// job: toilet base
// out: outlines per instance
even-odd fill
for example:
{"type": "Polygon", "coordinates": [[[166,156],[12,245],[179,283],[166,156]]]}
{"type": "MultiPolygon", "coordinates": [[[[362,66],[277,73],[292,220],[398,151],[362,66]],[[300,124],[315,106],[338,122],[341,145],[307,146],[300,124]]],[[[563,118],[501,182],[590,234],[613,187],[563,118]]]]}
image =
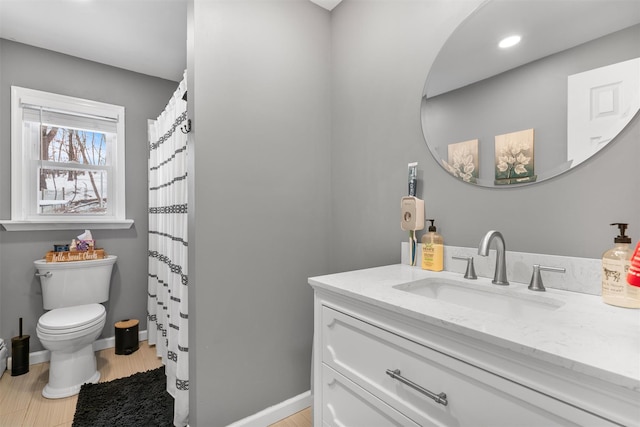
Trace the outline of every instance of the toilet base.
{"type": "Polygon", "coordinates": [[[86,383],[97,383],[100,378],[100,373],[97,369],[96,359],[92,343],[73,353],[66,353],[61,350],[51,352],[51,357],[49,369],[49,382],[44,388],[42,392],[43,397],[53,399],[68,397],[78,394],[82,385],[86,383]]]}

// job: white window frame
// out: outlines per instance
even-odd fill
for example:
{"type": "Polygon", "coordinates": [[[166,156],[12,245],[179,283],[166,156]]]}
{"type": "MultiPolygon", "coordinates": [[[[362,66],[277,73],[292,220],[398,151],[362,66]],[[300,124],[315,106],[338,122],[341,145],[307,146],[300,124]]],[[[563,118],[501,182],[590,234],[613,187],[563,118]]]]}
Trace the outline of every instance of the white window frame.
{"type": "Polygon", "coordinates": [[[110,104],[14,86],[11,86],[11,220],[0,220],[0,224],[8,231],[69,229],[91,228],[96,229],[122,229],[131,227],[134,220],[126,219],[125,198],[125,107],[110,104]],[[108,197],[109,208],[107,215],[84,215],[72,214],[50,215],[38,214],[36,208],[37,198],[34,172],[29,164],[34,161],[32,151],[23,141],[23,115],[24,105],[40,106],[47,109],[62,111],[72,114],[105,117],[116,121],[117,141],[109,147],[111,158],[108,197]]]}

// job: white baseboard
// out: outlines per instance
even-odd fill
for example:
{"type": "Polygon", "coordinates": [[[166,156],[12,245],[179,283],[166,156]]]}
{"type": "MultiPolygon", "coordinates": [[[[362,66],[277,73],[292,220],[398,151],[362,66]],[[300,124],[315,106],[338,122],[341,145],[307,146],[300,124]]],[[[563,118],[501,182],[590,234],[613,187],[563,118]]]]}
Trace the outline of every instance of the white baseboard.
{"type": "Polygon", "coordinates": [[[306,392],[263,410],[255,414],[235,422],[226,427],[263,427],[274,423],[290,416],[312,405],[311,391],[306,391],[306,392]]]}
{"type": "MultiPolygon", "coordinates": [[[[50,360],[50,350],[41,350],[43,351],[31,352],[29,354],[29,365],[32,365],[47,362],[50,360]]],[[[98,351],[106,349],[115,347],[115,336],[111,336],[113,337],[109,337],[97,340],[94,344],[94,351],[98,351]]],[[[139,331],[138,335],[139,337],[139,341],[147,340],[148,334],[146,330],[142,331],[139,331]]],[[[7,359],[7,369],[10,370],[12,365],[11,364],[11,355],[7,359]]]]}

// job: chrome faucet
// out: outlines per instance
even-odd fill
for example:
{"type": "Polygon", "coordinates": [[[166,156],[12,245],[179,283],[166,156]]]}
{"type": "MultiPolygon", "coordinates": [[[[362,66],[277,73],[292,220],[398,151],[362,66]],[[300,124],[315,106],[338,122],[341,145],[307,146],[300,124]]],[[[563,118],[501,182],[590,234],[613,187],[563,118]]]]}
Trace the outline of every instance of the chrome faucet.
{"type": "Polygon", "coordinates": [[[505,243],[504,239],[501,233],[495,230],[491,230],[481,239],[478,250],[478,254],[482,256],[488,256],[490,244],[495,238],[496,244],[496,266],[494,276],[492,283],[498,285],[509,285],[507,278],[506,270],[505,243]]]}

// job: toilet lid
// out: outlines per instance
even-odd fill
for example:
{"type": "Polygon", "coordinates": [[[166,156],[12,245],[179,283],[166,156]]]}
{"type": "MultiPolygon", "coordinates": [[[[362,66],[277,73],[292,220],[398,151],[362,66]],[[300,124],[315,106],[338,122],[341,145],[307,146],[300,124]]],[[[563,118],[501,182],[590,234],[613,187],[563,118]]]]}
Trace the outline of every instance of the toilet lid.
{"type": "Polygon", "coordinates": [[[89,325],[98,321],[105,313],[105,309],[103,305],[95,303],[77,306],[54,309],[41,316],[38,323],[41,328],[49,330],[67,330],[71,328],[75,328],[89,325]]]}

